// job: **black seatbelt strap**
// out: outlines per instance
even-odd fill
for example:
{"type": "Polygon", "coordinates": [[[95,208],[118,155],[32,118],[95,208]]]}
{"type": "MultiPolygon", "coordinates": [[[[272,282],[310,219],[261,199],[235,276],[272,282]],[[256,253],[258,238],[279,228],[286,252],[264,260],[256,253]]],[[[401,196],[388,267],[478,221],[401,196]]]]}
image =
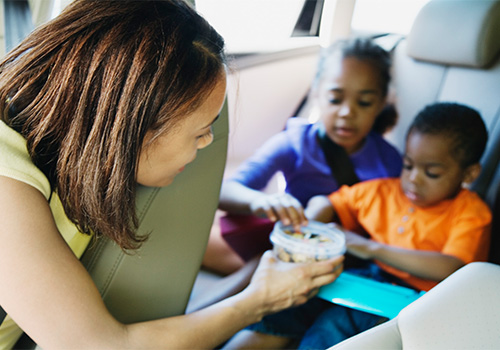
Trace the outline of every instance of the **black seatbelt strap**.
{"type": "Polygon", "coordinates": [[[345,149],[332,141],[326,134],[324,128],[320,128],[317,133],[317,137],[333,176],[337,182],[339,188],[341,185],[352,185],[360,181],[355,172],[351,161],[345,149]]]}
{"type": "MultiPolygon", "coordinates": [[[[333,176],[337,183],[339,188],[343,185],[348,185],[350,186],[360,181],[356,174],[352,163],[345,149],[332,141],[327,135],[323,127],[318,130],[317,137],[333,176]]],[[[367,262],[348,253],[345,256],[344,265],[345,269],[358,267],[362,268],[367,262]]]]}

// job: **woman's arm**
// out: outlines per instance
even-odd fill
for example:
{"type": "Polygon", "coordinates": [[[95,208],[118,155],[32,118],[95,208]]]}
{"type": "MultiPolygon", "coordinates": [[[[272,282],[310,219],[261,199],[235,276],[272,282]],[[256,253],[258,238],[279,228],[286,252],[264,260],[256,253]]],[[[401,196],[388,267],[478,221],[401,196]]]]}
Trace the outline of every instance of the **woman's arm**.
{"type": "Polygon", "coordinates": [[[0,274],[2,281],[0,292],[0,302],[10,316],[43,348],[85,348],[98,349],[115,348],[119,349],[134,348],[213,348],[244,327],[261,319],[265,314],[305,302],[310,291],[324,284],[332,282],[338,275],[341,269],[334,270],[341,262],[333,260],[309,265],[299,265],[278,263],[271,254],[265,254],[249,286],[239,294],[207,308],[190,314],[141,323],[126,325],[119,322],[108,312],[95,285],[87,272],[64,241],[56,228],[48,203],[38,190],[21,182],[0,176],[0,217],[2,224],[0,228],[0,274]]]}

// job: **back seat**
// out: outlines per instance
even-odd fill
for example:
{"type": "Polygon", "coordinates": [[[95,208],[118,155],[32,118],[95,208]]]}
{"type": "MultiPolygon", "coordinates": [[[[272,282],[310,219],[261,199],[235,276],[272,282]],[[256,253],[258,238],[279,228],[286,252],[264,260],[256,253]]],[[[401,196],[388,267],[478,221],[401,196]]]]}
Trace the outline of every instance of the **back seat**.
{"type": "MultiPolygon", "coordinates": [[[[430,0],[419,13],[409,34],[405,37],[398,35],[381,36],[375,40],[393,54],[393,87],[396,97],[396,105],[399,115],[398,123],[385,137],[396,146],[400,152],[404,152],[406,131],[416,114],[426,105],[440,101],[463,103],[477,109],[485,120],[489,133],[489,139],[486,151],[481,161],[483,168],[481,175],[471,187],[492,207],[493,217],[492,240],[489,261],[500,265],[500,93],[500,0],[430,0]]],[[[206,270],[202,270],[196,282],[193,295],[194,299],[201,293],[206,293],[208,289],[216,284],[220,277],[206,270]]],[[[306,97],[294,116],[307,117],[312,101],[306,97]]]]}
{"type": "Polygon", "coordinates": [[[426,105],[435,102],[457,102],[471,106],[480,112],[488,128],[489,138],[487,149],[481,161],[483,168],[481,175],[472,187],[490,206],[494,213],[494,230],[492,234],[492,248],[489,261],[500,263],[500,243],[497,234],[500,224],[500,201],[499,196],[500,174],[500,10],[500,0],[468,0],[454,1],[432,0],[421,9],[409,34],[398,43],[393,52],[393,82],[396,95],[396,107],[399,113],[399,119],[396,127],[385,136],[403,153],[406,131],[415,115],[426,105]]]}

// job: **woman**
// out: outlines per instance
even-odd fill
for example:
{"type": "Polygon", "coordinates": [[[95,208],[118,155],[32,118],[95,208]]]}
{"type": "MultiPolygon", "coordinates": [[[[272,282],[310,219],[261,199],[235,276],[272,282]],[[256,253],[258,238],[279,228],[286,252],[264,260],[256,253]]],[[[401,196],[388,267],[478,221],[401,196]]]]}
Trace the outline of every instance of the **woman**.
{"type": "Polygon", "coordinates": [[[240,293],[210,307],[190,314],[134,324],[122,324],[110,315],[89,275],[78,260],[92,236],[108,236],[126,251],[138,248],[147,238],[136,233],[135,188],[137,183],[147,186],[166,186],[196,155],[197,150],[208,146],[212,141],[211,127],[222,106],[226,88],[225,60],[222,39],[200,16],[181,0],[149,1],[112,1],[76,0],[57,18],[34,32],[0,63],[0,192],[1,245],[0,250],[0,303],[10,316],[0,328],[0,346],[11,349],[20,334],[12,319],[42,348],[212,348],[223,342],[237,331],[269,314],[290,306],[304,303],[316,288],[332,281],[338,276],[340,259],[304,266],[290,266],[278,263],[270,253],[265,255],[250,285],[240,293]],[[25,288],[35,280],[36,288],[25,288]]]}

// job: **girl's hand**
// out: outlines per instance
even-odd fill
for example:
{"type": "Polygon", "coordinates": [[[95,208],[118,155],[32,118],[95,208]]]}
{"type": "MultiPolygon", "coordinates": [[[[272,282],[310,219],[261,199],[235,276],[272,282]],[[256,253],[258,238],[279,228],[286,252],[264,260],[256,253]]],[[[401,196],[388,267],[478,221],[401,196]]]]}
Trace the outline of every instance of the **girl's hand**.
{"type": "Polygon", "coordinates": [[[300,231],[300,225],[305,226],[308,222],[301,204],[296,198],[286,193],[278,193],[276,194],[263,194],[259,196],[250,203],[250,208],[253,214],[262,217],[266,217],[275,222],[279,220],[283,222],[284,225],[293,225],[296,230],[300,231]]]}
{"type": "Polygon", "coordinates": [[[247,290],[255,293],[261,302],[261,312],[262,316],[280,311],[286,308],[303,304],[309,299],[316,294],[318,288],[334,281],[341,274],[343,267],[343,256],[323,261],[303,264],[280,262],[271,251],[267,251],[263,256],[247,290]]]}

